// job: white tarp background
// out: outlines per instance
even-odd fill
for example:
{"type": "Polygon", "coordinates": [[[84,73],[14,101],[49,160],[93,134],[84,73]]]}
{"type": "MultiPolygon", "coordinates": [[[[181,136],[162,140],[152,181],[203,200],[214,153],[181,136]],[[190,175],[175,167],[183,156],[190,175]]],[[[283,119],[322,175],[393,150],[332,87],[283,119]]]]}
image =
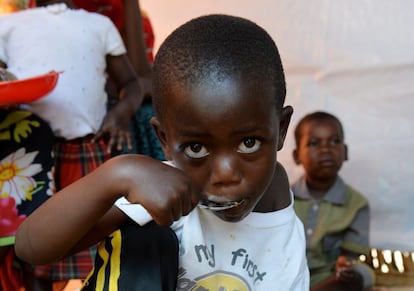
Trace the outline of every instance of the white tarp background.
{"type": "Polygon", "coordinates": [[[315,110],[325,110],[337,115],[343,122],[350,160],[345,163],[341,173],[345,180],[366,195],[370,202],[372,212],[371,229],[371,241],[373,246],[406,250],[414,250],[414,214],[412,210],[414,203],[414,103],[414,1],[406,0],[351,0],[343,1],[321,0],[312,1],[302,0],[176,0],[141,0],[141,6],[150,16],[156,35],[156,48],[173,29],[191,18],[210,13],[225,13],[249,18],[265,28],[275,40],[279,48],[286,72],[288,89],[286,104],[293,105],[295,111],[285,147],[279,154],[279,159],[285,166],[292,182],[301,174],[301,168],[294,165],[291,155],[294,145],[293,130],[300,116],[315,110]]]}

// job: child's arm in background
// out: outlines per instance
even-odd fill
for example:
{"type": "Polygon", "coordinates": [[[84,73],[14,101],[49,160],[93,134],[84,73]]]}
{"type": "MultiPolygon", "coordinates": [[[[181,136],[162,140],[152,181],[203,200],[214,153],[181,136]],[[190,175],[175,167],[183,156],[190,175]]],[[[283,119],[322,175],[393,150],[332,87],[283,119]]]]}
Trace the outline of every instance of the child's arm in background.
{"type": "Polygon", "coordinates": [[[124,16],[124,41],[129,59],[134,69],[138,76],[143,77],[150,77],[151,75],[152,68],[147,56],[146,47],[144,36],[144,31],[140,5],[139,1],[135,0],[123,0],[124,16]]]}
{"type": "Polygon", "coordinates": [[[123,0],[124,16],[124,30],[123,37],[129,59],[133,67],[139,78],[140,85],[146,98],[151,96],[152,84],[151,76],[152,72],[152,66],[147,55],[147,49],[145,41],[145,34],[142,14],[139,1],[135,0],[123,0]]]}
{"type": "Polygon", "coordinates": [[[113,107],[106,117],[100,131],[98,132],[97,137],[108,132],[111,136],[110,145],[116,144],[118,150],[122,149],[123,142],[126,142],[128,149],[132,148],[129,128],[131,117],[135,114],[142,102],[145,96],[151,95],[152,86],[151,77],[152,68],[147,56],[142,19],[139,1],[135,0],[123,0],[124,23],[123,38],[127,51],[127,56],[114,57],[109,55],[107,58],[107,70],[112,80],[115,81],[117,88],[110,89],[112,93],[120,92],[123,95],[117,100],[123,100],[113,107]],[[137,77],[138,87],[135,81],[137,77]],[[130,81],[134,78],[134,82],[130,81]]]}
{"type": "Polygon", "coordinates": [[[149,157],[138,155],[122,155],[111,159],[91,173],[58,192],[45,202],[22,223],[17,232],[15,245],[16,255],[23,260],[33,264],[46,264],[60,259],[73,251],[103,239],[105,235],[113,231],[125,219],[118,210],[112,208],[113,204],[119,197],[124,196],[132,203],[142,204],[158,224],[166,226],[190,212],[198,202],[198,195],[189,179],[179,170],[149,157]]]}
{"type": "Polygon", "coordinates": [[[130,131],[130,124],[132,116],[134,115],[140,106],[144,98],[144,93],[139,84],[139,82],[135,72],[126,54],[118,56],[107,56],[107,71],[113,81],[114,80],[117,87],[117,91],[120,92],[119,102],[106,114],[101,127],[95,136],[98,138],[106,134],[110,134],[109,148],[116,144],[117,150],[122,150],[123,145],[125,142],[129,150],[132,148],[132,143],[130,131]]]}

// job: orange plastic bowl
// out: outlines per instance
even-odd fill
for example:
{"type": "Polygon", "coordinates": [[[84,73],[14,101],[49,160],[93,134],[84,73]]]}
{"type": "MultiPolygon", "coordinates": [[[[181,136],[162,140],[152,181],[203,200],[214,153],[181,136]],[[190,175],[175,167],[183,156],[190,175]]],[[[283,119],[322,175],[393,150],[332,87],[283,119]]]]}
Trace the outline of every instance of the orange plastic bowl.
{"type": "Polygon", "coordinates": [[[0,105],[14,104],[21,103],[29,103],[37,100],[43,97],[52,91],[55,87],[57,83],[60,72],[51,71],[49,73],[30,78],[17,80],[0,82],[0,105]]]}

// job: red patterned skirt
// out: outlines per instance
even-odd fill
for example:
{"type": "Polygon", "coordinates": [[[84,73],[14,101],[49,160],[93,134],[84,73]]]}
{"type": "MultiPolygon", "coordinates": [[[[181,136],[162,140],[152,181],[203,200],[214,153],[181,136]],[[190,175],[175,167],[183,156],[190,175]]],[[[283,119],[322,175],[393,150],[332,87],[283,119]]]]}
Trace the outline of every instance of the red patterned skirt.
{"type": "MultiPolygon", "coordinates": [[[[108,145],[106,140],[102,139],[94,141],[92,135],[85,137],[67,141],[62,139],[56,139],[54,147],[55,171],[55,184],[58,191],[96,169],[100,165],[111,157],[111,153],[108,150],[108,145]]],[[[93,247],[85,250],[64,259],[56,263],[45,265],[40,265],[34,266],[34,275],[39,278],[52,280],[85,279],[93,268],[93,263],[97,249],[93,247]]]]}

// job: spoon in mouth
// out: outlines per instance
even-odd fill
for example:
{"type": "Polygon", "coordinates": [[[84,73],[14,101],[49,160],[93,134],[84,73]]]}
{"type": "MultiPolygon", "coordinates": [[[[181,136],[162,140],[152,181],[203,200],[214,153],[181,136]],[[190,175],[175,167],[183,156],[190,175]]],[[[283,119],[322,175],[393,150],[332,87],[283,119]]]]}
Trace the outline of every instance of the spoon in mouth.
{"type": "Polygon", "coordinates": [[[220,211],[230,209],[238,206],[242,204],[245,200],[243,198],[242,200],[236,201],[217,202],[209,200],[204,200],[202,201],[197,205],[201,208],[208,209],[212,211],[220,211]]]}

